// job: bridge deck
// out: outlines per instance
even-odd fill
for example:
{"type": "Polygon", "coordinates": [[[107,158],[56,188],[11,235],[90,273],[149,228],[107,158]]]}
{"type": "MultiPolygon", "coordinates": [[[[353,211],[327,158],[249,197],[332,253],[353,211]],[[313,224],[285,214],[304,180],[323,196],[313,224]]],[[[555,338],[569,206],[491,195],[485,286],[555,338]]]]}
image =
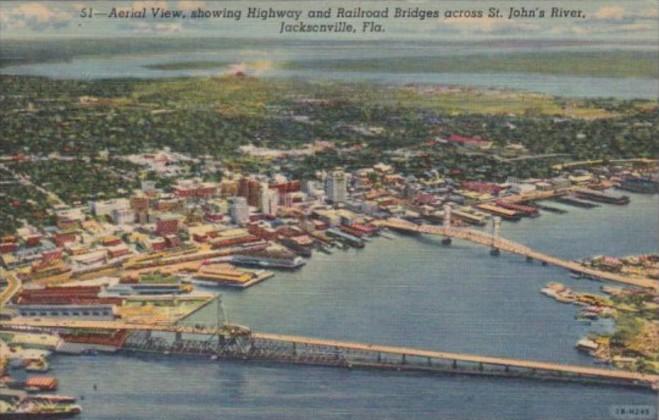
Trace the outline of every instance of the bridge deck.
{"type": "Polygon", "coordinates": [[[593,269],[573,261],[569,261],[534,250],[524,245],[508,240],[500,238],[494,239],[491,235],[472,229],[458,228],[429,225],[418,225],[399,219],[388,219],[378,224],[393,229],[426,234],[437,235],[464,240],[524,256],[552,265],[565,268],[572,271],[596,278],[638,287],[659,290],[659,281],[646,278],[638,278],[610,272],[593,269]]]}
{"type": "MultiPolygon", "coordinates": [[[[263,342],[292,344],[300,347],[301,352],[305,346],[329,348],[348,352],[395,355],[402,358],[409,357],[415,357],[453,362],[463,362],[510,368],[515,368],[548,373],[556,376],[567,375],[622,382],[630,384],[639,384],[655,387],[659,382],[659,375],[653,375],[619,370],[562,364],[558,363],[535,361],[428,350],[397,346],[390,346],[337,340],[254,332],[249,336],[254,340],[263,342]]],[[[156,331],[186,334],[209,335],[216,334],[219,330],[212,328],[201,329],[193,327],[170,325],[156,325],[130,324],[117,321],[66,321],[22,319],[0,322],[0,327],[32,327],[48,329],[81,329],[114,330],[120,329],[136,331],[156,331]]]]}
{"type": "Polygon", "coordinates": [[[357,351],[377,352],[388,354],[411,356],[467,362],[550,371],[614,379],[619,379],[649,383],[659,383],[659,376],[618,370],[598,368],[534,361],[507,358],[483,356],[459,353],[443,352],[404,347],[390,346],[334,340],[275,334],[261,333],[252,333],[255,338],[290,342],[302,345],[317,345],[357,351]]]}

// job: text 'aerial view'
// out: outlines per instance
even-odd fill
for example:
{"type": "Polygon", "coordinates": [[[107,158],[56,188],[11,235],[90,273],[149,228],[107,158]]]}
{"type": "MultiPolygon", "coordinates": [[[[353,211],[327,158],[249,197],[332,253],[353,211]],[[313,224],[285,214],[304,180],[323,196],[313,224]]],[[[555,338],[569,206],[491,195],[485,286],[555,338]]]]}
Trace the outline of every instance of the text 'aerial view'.
{"type": "Polygon", "coordinates": [[[659,383],[659,4],[656,0],[268,1],[171,0],[19,1],[0,2],[0,419],[235,419],[656,420],[659,383]]]}

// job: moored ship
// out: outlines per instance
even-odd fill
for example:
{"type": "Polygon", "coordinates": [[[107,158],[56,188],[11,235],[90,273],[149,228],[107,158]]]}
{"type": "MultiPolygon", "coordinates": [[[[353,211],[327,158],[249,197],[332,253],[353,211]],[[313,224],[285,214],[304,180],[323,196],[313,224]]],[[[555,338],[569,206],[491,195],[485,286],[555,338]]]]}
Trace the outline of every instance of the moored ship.
{"type": "Polygon", "coordinates": [[[76,354],[80,354],[100,351],[101,352],[112,353],[121,349],[128,335],[126,330],[121,330],[116,332],[88,331],[78,331],[75,333],[61,333],[62,342],[58,346],[56,351],[61,353],[76,354]]]}
{"type": "Polygon", "coordinates": [[[608,204],[625,205],[629,203],[629,197],[625,195],[617,196],[599,191],[588,189],[575,189],[575,195],[579,198],[587,200],[592,201],[608,204]]]}

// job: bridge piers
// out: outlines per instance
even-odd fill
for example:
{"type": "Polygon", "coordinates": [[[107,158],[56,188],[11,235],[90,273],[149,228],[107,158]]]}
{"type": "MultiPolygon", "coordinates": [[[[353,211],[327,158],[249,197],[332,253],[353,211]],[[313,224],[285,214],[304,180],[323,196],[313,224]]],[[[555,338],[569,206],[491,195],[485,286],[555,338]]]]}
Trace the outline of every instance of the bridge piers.
{"type": "Polygon", "coordinates": [[[491,256],[495,256],[496,257],[500,255],[500,250],[498,248],[494,247],[492,249],[491,247],[490,254],[491,256]]]}
{"type": "Polygon", "coordinates": [[[406,356],[407,355],[403,354],[402,355],[401,363],[404,364],[406,364],[407,363],[406,356]]]}
{"type": "Polygon", "coordinates": [[[452,241],[453,240],[449,237],[444,237],[441,242],[443,246],[444,245],[447,246],[451,245],[452,241]]]}

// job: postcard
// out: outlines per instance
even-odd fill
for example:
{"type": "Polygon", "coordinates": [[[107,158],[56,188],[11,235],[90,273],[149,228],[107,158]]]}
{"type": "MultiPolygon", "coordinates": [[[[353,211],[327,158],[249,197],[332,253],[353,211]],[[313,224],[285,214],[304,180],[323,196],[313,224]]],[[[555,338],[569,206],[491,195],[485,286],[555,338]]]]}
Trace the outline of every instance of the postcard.
{"type": "Polygon", "coordinates": [[[159,419],[313,419],[582,420],[657,419],[659,378],[659,6],[655,0],[549,1],[486,0],[282,1],[159,0],[39,1],[0,2],[0,418],[159,419]]]}

